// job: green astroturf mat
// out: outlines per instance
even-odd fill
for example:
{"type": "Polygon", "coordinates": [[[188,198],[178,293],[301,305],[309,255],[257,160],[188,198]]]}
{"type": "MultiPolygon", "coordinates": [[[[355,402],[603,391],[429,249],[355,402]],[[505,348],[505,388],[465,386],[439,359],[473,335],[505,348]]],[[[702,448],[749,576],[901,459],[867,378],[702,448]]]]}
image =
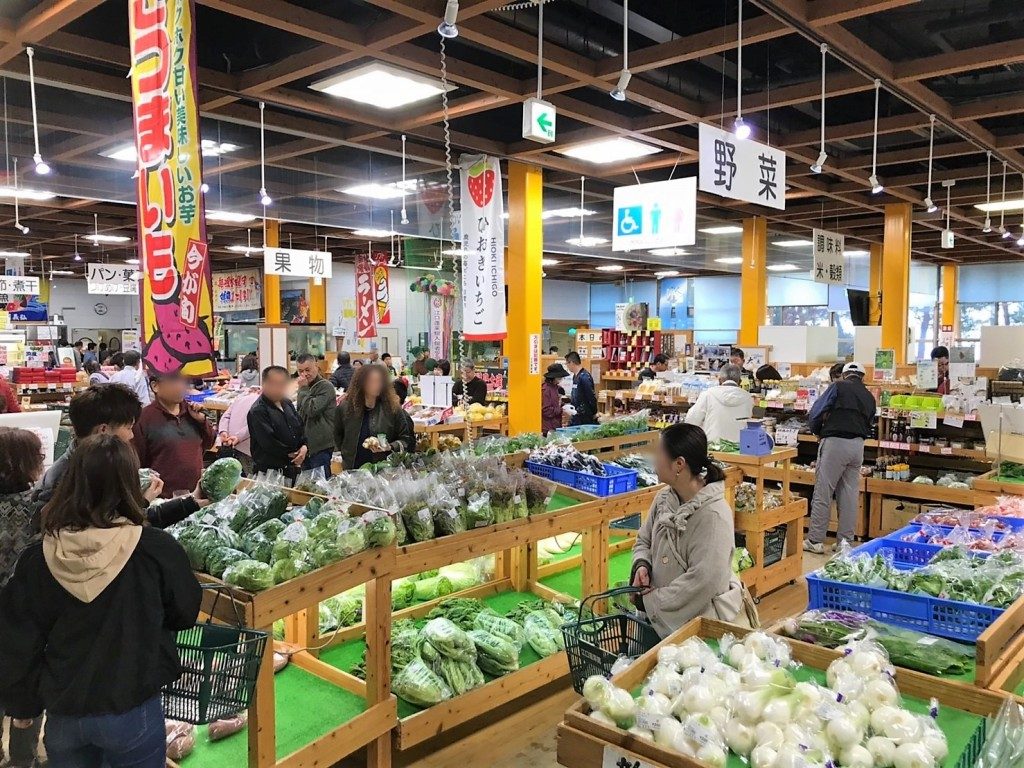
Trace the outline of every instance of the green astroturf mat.
{"type": "MultiPolygon", "coordinates": [[[[363,712],[367,708],[363,699],[291,664],[275,676],[276,753],[279,759],[299,749],[363,712]]],[[[180,762],[187,768],[236,768],[247,765],[248,753],[247,728],[218,742],[209,742],[207,738],[207,726],[197,728],[196,746],[192,754],[180,762]]]]}
{"type": "Polygon", "coordinates": [[[554,511],[577,505],[580,502],[573,498],[556,491],[547,505],[547,511],[554,511]]]}
{"type": "MultiPolygon", "coordinates": [[[[582,569],[578,567],[541,579],[542,584],[560,593],[572,596],[578,599],[582,599],[582,569]]],[[[609,559],[609,587],[618,583],[628,581],[632,562],[632,555],[629,550],[612,555],[609,559]]]]}

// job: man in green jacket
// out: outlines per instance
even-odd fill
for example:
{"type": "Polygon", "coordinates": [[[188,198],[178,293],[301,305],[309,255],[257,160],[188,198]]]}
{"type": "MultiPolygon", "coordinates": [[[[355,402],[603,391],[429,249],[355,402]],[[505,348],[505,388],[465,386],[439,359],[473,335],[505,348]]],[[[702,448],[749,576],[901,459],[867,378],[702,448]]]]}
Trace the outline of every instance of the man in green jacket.
{"type": "Polygon", "coordinates": [[[323,467],[325,477],[331,477],[331,459],[334,449],[334,415],[336,406],[337,394],[333,384],[322,376],[316,358],[308,353],[297,358],[298,383],[298,412],[304,424],[308,453],[302,467],[307,470],[323,467]]]}

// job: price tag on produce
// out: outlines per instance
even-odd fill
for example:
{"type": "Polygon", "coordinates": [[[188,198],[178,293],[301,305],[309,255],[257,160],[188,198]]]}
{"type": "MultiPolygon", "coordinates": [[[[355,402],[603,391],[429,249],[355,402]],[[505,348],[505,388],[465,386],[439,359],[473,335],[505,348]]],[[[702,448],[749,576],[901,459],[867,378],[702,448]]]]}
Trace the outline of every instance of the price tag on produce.
{"type": "Polygon", "coordinates": [[[603,750],[602,761],[601,768],[654,768],[653,764],[635,757],[631,753],[626,753],[611,745],[606,745],[603,750]]]}
{"type": "Polygon", "coordinates": [[[790,427],[776,427],[775,434],[775,443],[779,446],[793,446],[798,444],[798,437],[799,429],[790,427]]]}
{"type": "Polygon", "coordinates": [[[962,428],[964,423],[963,415],[951,412],[946,412],[944,419],[945,426],[955,428],[962,428]]]}
{"type": "Polygon", "coordinates": [[[909,415],[910,421],[909,425],[911,429],[935,429],[937,426],[937,415],[935,411],[929,410],[925,411],[911,411],[909,415]]]}

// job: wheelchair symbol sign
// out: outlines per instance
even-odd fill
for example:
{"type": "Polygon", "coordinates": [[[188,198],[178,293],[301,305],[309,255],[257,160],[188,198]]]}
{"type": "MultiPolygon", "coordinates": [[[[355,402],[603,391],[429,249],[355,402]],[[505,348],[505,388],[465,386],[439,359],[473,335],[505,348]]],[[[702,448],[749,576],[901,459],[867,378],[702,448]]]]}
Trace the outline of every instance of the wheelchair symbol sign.
{"type": "Polygon", "coordinates": [[[620,236],[633,236],[643,234],[643,206],[629,206],[618,209],[617,214],[617,234],[620,236]]]}

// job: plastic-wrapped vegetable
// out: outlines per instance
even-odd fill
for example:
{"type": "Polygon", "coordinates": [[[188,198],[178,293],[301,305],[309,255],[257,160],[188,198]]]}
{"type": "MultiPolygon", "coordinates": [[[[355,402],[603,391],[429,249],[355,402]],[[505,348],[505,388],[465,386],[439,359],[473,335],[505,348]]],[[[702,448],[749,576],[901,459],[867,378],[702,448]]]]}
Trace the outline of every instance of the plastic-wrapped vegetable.
{"type": "Polygon", "coordinates": [[[243,470],[241,463],[235,458],[230,457],[217,459],[204,470],[200,479],[199,484],[203,496],[215,502],[223,499],[230,495],[238,484],[243,470]]]}
{"type": "Polygon", "coordinates": [[[240,732],[247,724],[247,711],[243,711],[235,715],[215,721],[209,724],[207,731],[208,738],[211,742],[218,741],[240,732]]]}
{"type": "Polygon", "coordinates": [[[338,527],[344,516],[333,510],[325,510],[319,515],[312,519],[307,527],[310,536],[314,538],[336,538],[338,527]]]}
{"type": "Polygon", "coordinates": [[[466,531],[466,523],[462,515],[457,509],[450,507],[437,508],[433,512],[433,518],[436,532],[441,536],[457,534],[466,531]]]}
{"type": "Polygon", "coordinates": [[[474,661],[476,654],[475,645],[466,633],[449,620],[444,618],[436,618],[429,621],[423,628],[421,632],[421,637],[424,643],[429,643],[437,652],[446,657],[461,661],[474,661]]]}
{"type": "Polygon", "coordinates": [[[416,509],[404,509],[402,515],[406,529],[411,540],[416,542],[427,541],[435,538],[434,521],[430,509],[426,506],[416,509]]]}
{"type": "Polygon", "coordinates": [[[286,581],[296,578],[309,570],[304,560],[297,558],[287,558],[283,559],[275,560],[271,567],[272,571],[273,584],[280,584],[286,581]]]}
{"type": "Polygon", "coordinates": [[[303,557],[307,551],[309,535],[304,525],[297,521],[288,525],[278,536],[273,546],[272,557],[273,561],[284,559],[294,559],[303,557]]]}
{"type": "Polygon", "coordinates": [[[273,545],[277,538],[286,526],[282,521],[275,519],[262,524],[242,537],[242,548],[253,559],[268,563],[272,561],[273,545]]]}
{"type": "Polygon", "coordinates": [[[523,476],[523,490],[530,515],[538,515],[547,511],[547,507],[554,493],[555,485],[546,479],[528,473],[523,476]]]}
{"type": "Polygon", "coordinates": [[[499,676],[517,670],[519,666],[519,649],[513,642],[485,631],[474,628],[467,633],[474,643],[477,651],[477,664],[485,672],[494,676],[499,676]]]}
{"type": "Polygon", "coordinates": [[[207,556],[207,571],[210,575],[220,578],[223,574],[225,569],[230,565],[241,560],[249,559],[249,555],[245,552],[227,547],[217,547],[207,556]]]}
{"type": "Polygon", "coordinates": [[[433,665],[434,670],[448,685],[455,695],[461,695],[482,685],[486,682],[480,670],[473,661],[460,661],[442,655],[433,665]]]}
{"type": "Polygon", "coordinates": [[[349,594],[343,594],[325,600],[321,605],[327,605],[336,620],[336,626],[345,627],[352,626],[358,622],[362,612],[362,601],[356,596],[349,594]]]}
{"type": "Polygon", "coordinates": [[[514,645],[517,650],[522,648],[526,641],[526,636],[523,626],[509,618],[481,611],[474,619],[474,628],[481,630],[505,640],[514,645]]]}
{"type": "Polygon", "coordinates": [[[551,623],[541,610],[528,613],[524,620],[524,630],[527,641],[537,654],[543,657],[552,655],[564,649],[564,639],[560,631],[553,628],[551,623]]]}
{"type": "MultiPolygon", "coordinates": [[[[139,479],[142,492],[145,493],[149,488],[153,481],[154,477],[158,477],[159,475],[149,468],[139,468],[139,479]]],[[[167,721],[171,723],[175,721],[167,721]]]]}
{"type": "Polygon", "coordinates": [[[452,689],[420,659],[414,659],[401,670],[395,677],[392,683],[392,690],[396,695],[412,704],[423,707],[429,707],[452,698],[452,689]]]}
{"type": "Polygon", "coordinates": [[[182,760],[192,752],[195,746],[195,734],[196,728],[193,724],[167,719],[165,725],[166,758],[176,761],[182,760]]]}
{"type": "Polygon", "coordinates": [[[324,567],[345,557],[336,538],[327,539],[323,538],[315,539],[311,537],[312,544],[308,556],[314,569],[324,567]]]}
{"type": "Polygon", "coordinates": [[[468,500],[465,514],[466,520],[466,527],[470,529],[492,525],[495,521],[494,512],[490,503],[490,496],[485,490],[484,492],[472,495],[468,500]]]}
{"type": "Polygon", "coordinates": [[[282,490],[263,485],[248,489],[237,497],[238,508],[230,524],[231,529],[239,533],[245,533],[254,529],[269,520],[280,517],[285,512],[288,502],[287,497],[282,490]]]}
{"type": "Polygon", "coordinates": [[[274,577],[271,567],[264,563],[253,560],[241,560],[228,566],[222,577],[224,582],[250,592],[262,591],[274,585],[274,577]]]}
{"type": "Polygon", "coordinates": [[[363,551],[367,548],[367,539],[366,524],[360,517],[347,517],[342,519],[337,528],[336,532],[338,548],[343,557],[349,557],[363,551]]]}
{"type": "Polygon", "coordinates": [[[196,530],[190,534],[179,537],[179,541],[185,549],[193,569],[207,572],[207,561],[211,553],[219,547],[227,547],[233,549],[241,549],[241,538],[228,528],[212,525],[199,524],[195,526],[196,530]]]}
{"type": "Polygon", "coordinates": [[[387,547],[396,541],[396,527],[394,519],[388,512],[381,510],[370,510],[362,515],[362,519],[366,525],[366,539],[368,547],[387,547]]]}
{"type": "Polygon", "coordinates": [[[426,579],[422,579],[414,582],[414,596],[417,601],[422,602],[431,600],[453,593],[453,587],[449,579],[446,577],[438,575],[426,579]]]}
{"type": "Polygon", "coordinates": [[[403,579],[392,582],[392,610],[399,610],[411,606],[415,601],[415,582],[403,579]]]}

